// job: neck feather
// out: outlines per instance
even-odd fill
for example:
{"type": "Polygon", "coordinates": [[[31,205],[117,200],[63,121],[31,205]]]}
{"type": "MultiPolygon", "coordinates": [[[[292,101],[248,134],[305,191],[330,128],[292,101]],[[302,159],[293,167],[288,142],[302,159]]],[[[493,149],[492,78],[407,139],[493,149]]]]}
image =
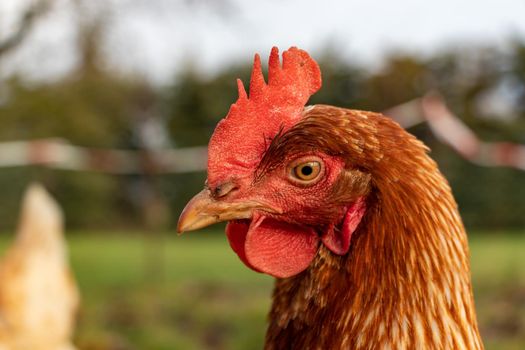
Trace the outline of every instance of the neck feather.
{"type": "Polygon", "coordinates": [[[394,155],[383,163],[388,164],[404,159],[405,164],[398,164],[398,172],[387,168],[388,176],[377,181],[375,191],[371,194],[368,212],[352,238],[351,251],[345,256],[336,256],[323,247],[309,269],[297,276],[287,279],[277,280],[266,343],[266,349],[298,348],[303,349],[369,349],[373,348],[440,349],[483,349],[477,326],[470,279],[469,257],[466,234],[449,187],[434,162],[420,149],[409,157],[398,157],[394,155]]]}

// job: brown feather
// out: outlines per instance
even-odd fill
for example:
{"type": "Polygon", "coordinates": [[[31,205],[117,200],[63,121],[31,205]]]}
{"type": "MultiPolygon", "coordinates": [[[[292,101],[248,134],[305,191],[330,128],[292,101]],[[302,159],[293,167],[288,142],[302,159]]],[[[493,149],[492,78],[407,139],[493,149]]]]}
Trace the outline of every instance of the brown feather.
{"type": "Polygon", "coordinates": [[[316,149],[345,159],[347,171],[333,190],[332,197],[335,202],[351,200],[360,194],[368,193],[367,213],[353,236],[349,253],[344,256],[336,256],[323,246],[308,269],[296,276],[286,279],[278,279],[276,283],[265,349],[483,349],[477,326],[470,278],[469,255],[465,231],[449,186],[434,162],[426,153],[429,149],[391,120],[379,114],[322,106],[306,107],[303,119],[287,132],[277,135],[264,155],[259,170],[269,172],[288,154],[316,149]],[[353,188],[346,194],[344,188],[353,188]]]}

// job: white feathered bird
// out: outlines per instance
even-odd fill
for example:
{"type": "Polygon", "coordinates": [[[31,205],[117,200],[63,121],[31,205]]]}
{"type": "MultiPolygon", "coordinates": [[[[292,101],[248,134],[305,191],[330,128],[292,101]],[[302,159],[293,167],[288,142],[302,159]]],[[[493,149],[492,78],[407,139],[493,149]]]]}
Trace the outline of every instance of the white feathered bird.
{"type": "Polygon", "coordinates": [[[74,350],[71,339],[74,328],[76,310],[79,302],[79,294],[68,263],[67,249],[63,234],[63,216],[59,207],[42,186],[33,184],[26,191],[22,204],[18,230],[14,241],[0,261],[0,350],[74,350]]]}

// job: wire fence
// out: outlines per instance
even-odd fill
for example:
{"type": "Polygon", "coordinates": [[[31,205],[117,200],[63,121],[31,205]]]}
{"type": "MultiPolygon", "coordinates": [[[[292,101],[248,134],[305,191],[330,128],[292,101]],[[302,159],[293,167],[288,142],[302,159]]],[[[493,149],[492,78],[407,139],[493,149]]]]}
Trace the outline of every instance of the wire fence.
{"type": "MultiPolygon", "coordinates": [[[[0,167],[15,167],[36,165],[59,169],[77,171],[89,171],[113,174],[158,174],[185,173],[205,170],[207,161],[207,147],[198,147],[171,149],[151,149],[131,150],[99,149],[75,146],[62,139],[42,139],[29,141],[17,141],[0,143],[0,167]]],[[[442,97],[437,92],[429,92],[425,96],[388,109],[385,114],[397,121],[404,129],[426,122],[437,139],[448,145],[463,158],[475,164],[492,167],[505,166],[525,171],[525,145],[506,142],[484,142],[448,108],[442,97]]]]}

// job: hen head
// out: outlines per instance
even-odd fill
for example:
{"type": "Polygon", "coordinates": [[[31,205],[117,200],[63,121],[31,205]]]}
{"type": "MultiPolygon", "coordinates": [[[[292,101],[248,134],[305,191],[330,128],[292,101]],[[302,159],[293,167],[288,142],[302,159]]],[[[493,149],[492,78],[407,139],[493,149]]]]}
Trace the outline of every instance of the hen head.
{"type": "Polygon", "coordinates": [[[229,113],[218,125],[209,143],[208,178],[204,189],[189,202],[180,217],[178,227],[179,232],[195,230],[218,222],[227,221],[226,233],[231,246],[245,264],[254,270],[282,278],[293,276],[305,270],[315,257],[321,243],[336,255],[344,255],[349,251],[351,237],[366,211],[367,196],[370,189],[370,173],[366,168],[363,132],[348,133],[348,126],[354,122],[364,130],[369,127],[365,120],[352,121],[351,118],[333,116],[334,111],[326,106],[305,107],[307,99],[321,87],[321,76],[319,66],[305,51],[293,47],[284,53],[281,65],[277,48],[273,48],[269,60],[268,84],[264,81],[259,55],[255,57],[248,96],[241,81],[238,80],[239,99],[231,106],[229,113]]]}

